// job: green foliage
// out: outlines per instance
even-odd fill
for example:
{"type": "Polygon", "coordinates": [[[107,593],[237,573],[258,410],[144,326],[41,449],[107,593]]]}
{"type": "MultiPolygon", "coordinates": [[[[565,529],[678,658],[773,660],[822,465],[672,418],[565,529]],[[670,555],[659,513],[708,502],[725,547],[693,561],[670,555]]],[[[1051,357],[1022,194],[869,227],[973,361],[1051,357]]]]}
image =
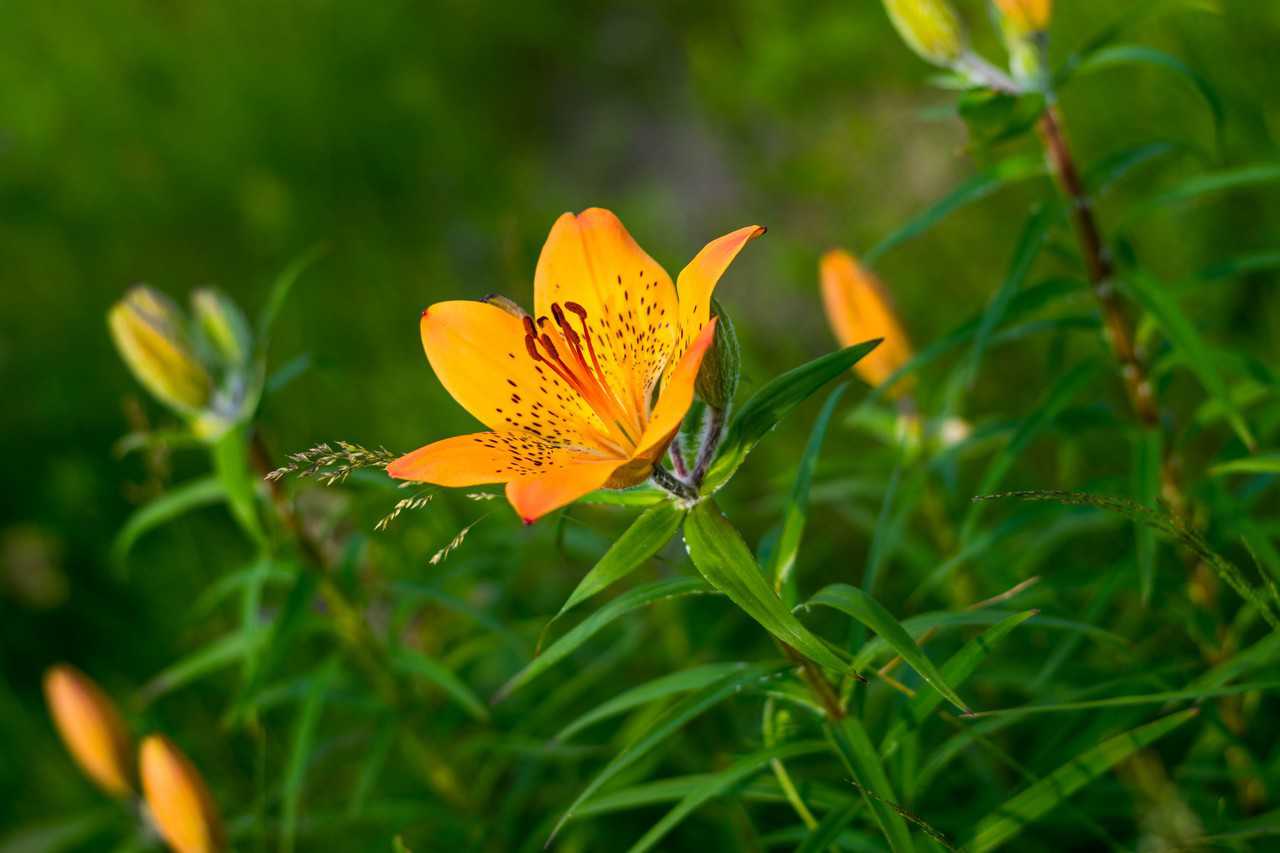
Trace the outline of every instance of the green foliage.
{"type": "Polygon", "coordinates": [[[0,426],[10,445],[0,533],[0,852],[160,849],[133,797],[111,804],[81,774],[49,721],[39,681],[51,663],[74,662],[118,705],[132,739],[159,732],[179,744],[206,781],[236,850],[713,850],[1272,849],[1277,835],[1280,631],[1280,375],[1277,371],[1280,178],[1273,117],[1280,113],[1280,8],[1247,0],[1058,1],[1040,74],[1010,72],[984,2],[956,2],[973,46],[941,79],[899,42],[880,3],[774,3],[309,4],[305,14],[248,4],[79,3],[74,14],[22,0],[0,10],[0,258],[0,371],[10,396],[0,426]],[[621,492],[604,488],[525,528],[506,506],[501,486],[399,488],[382,470],[405,450],[477,428],[423,360],[417,318],[427,304],[501,293],[526,306],[546,229],[562,210],[607,205],[670,273],[718,234],[757,221],[770,229],[724,276],[713,295],[727,338],[661,474],[621,492]],[[102,315],[140,280],[194,308],[193,354],[210,373],[216,431],[156,403],[115,355],[102,315]],[[875,389],[851,370],[894,350],[873,328],[842,350],[821,310],[817,261],[827,248],[847,248],[882,279],[914,346],[875,389]],[[1047,153],[1051,104],[1074,175],[1047,153]]]}

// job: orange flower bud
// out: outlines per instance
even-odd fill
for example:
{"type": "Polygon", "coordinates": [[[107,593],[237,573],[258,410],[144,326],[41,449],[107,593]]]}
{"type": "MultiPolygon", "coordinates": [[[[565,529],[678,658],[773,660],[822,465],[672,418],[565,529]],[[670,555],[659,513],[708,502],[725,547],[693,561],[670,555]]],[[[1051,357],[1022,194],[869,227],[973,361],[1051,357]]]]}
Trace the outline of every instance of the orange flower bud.
{"type": "Polygon", "coordinates": [[[994,0],[1004,18],[1007,25],[1021,36],[1042,32],[1048,28],[1052,12],[1052,0],[994,0]]]}
{"type": "Polygon", "coordinates": [[[165,736],[151,735],[143,741],[140,751],[140,769],[145,800],[156,828],[167,844],[179,853],[215,853],[226,849],[225,837],[215,805],[199,773],[186,757],[165,736]]]}
{"type": "MultiPolygon", "coordinates": [[[[910,343],[884,287],[874,275],[863,267],[845,250],[833,250],[822,256],[820,268],[821,286],[825,310],[837,342],[846,347],[877,337],[885,339],[879,346],[855,365],[854,369],[861,378],[872,386],[878,386],[909,360],[913,354],[910,343]]],[[[909,379],[895,385],[894,393],[902,393],[909,389],[909,379]]]]}
{"type": "Polygon", "coordinates": [[[55,725],[68,750],[84,772],[102,789],[113,796],[126,796],[134,791],[130,752],[131,744],[126,728],[113,703],[87,676],[69,665],[61,664],[46,670],[43,683],[46,702],[55,725]]]}

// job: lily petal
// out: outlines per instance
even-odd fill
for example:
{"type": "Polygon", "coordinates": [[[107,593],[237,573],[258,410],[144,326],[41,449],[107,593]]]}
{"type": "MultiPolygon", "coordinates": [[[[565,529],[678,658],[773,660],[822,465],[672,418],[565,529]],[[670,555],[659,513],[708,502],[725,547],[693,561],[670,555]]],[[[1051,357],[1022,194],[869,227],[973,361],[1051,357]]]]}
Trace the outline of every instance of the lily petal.
{"type": "Polygon", "coordinates": [[[617,460],[589,461],[581,457],[561,469],[545,474],[518,478],[508,482],[505,490],[508,500],[526,524],[532,523],[540,517],[604,486],[611,478],[615,470],[625,463],[617,460]]]}
{"type": "Polygon", "coordinates": [[[744,246],[753,239],[764,234],[766,230],[763,226],[746,226],[708,243],[678,276],[677,285],[680,336],[672,358],[665,369],[669,378],[688,346],[701,332],[709,319],[711,297],[720,278],[744,246]]]}
{"type": "Polygon", "coordinates": [[[608,448],[605,425],[581,397],[551,370],[536,362],[526,349],[524,324],[520,318],[497,306],[474,301],[453,301],[435,304],[422,314],[420,325],[424,349],[431,366],[446,390],[471,414],[491,429],[505,432],[522,430],[535,437],[556,443],[608,448]]]}
{"type": "Polygon", "coordinates": [[[639,443],[636,457],[656,460],[664,452],[679,428],[693,400],[695,384],[704,355],[714,341],[717,318],[712,318],[687,350],[665,382],[649,423],[639,443]]]}
{"type": "Polygon", "coordinates": [[[642,415],[647,413],[648,400],[667,361],[676,337],[676,292],[669,275],[635,241],[612,211],[592,207],[575,216],[567,212],[556,221],[541,252],[534,277],[536,315],[552,317],[552,304],[576,303],[586,310],[585,319],[604,378],[621,404],[642,415]]]}
{"type": "MultiPolygon", "coordinates": [[[[463,487],[494,483],[505,483],[521,477],[541,475],[563,469],[582,460],[600,461],[601,455],[580,448],[554,444],[522,432],[481,432],[443,439],[398,458],[388,465],[387,472],[393,478],[422,482],[448,487],[463,487]]],[[[614,460],[614,465],[622,464],[622,460],[614,460]]]]}

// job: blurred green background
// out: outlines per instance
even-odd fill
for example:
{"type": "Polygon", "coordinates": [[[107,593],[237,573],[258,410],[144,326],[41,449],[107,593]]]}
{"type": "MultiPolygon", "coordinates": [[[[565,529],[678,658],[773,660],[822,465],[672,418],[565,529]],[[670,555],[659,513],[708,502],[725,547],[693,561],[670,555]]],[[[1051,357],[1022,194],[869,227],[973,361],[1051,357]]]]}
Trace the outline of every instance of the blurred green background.
{"type": "MultiPolygon", "coordinates": [[[[122,434],[170,417],[144,397],[113,352],[103,314],[128,285],[145,281],[184,301],[191,287],[214,283],[255,312],[277,272],[312,245],[326,250],[295,289],[272,342],[272,365],[305,368],[265,402],[262,428],[276,453],[339,437],[403,451],[470,426],[430,373],[416,334],[418,312],[432,301],[501,292],[527,304],[538,248],[558,213],[598,205],[616,211],[640,243],[673,274],[709,239],[748,223],[770,228],[734,265],[718,294],[736,322],[746,355],[745,390],[833,347],[817,296],[816,259],[829,246],[864,251],[986,163],[947,108],[949,94],[926,86],[931,71],[901,46],[877,2],[426,2],[8,2],[0,4],[0,389],[0,440],[6,448],[0,518],[0,829],[88,808],[100,801],[66,758],[43,712],[38,677],[50,662],[72,660],[121,698],[209,635],[187,607],[215,577],[248,554],[222,510],[205,510],[143,540],[123,577],[107,560],[112,537],[136,504],[204,465],[200,457],[177,452],[158,469],[112,451],[122,434]]],[[[1194,87],[1157,69],[1103,71],[1075,81],[1062,97],[1070,134],[1086,163],[1149,140],[1172,140],[1186,149],[1139,168],[1099,201],[1107,224],[1121,222],[1137,198],[1205,168],[1274,159],[1280,122],[1280,3],[1227,0],[1221,3],[1169,3],[1134,26],[1127,39],[1163,48],[1205,75],[1225,105],[1220,133],[1194,87]]],[[[1023,217],[1045,185],[1032,183],[1000,192],[886,254],[878,265],[918,346],[979,311],[1003,279],[1023,217]]],[[[1273,248],[1280,225],[1280,196],[1255,189],[1136,221],[1124,236],[1156,273],[1176,282],[1220,258],[1273,248]]],[[[1275,364],[1280,321],[1273,274],[1261,273],[1187,293],[1185,305],[1215,344],[1275,364]]],[[[219,684],[208,682],[148,710],[148,722],[173,730],[238,815],[236,740],[219,740],[219,684]]],[[[1020,416],[1042,395],[1050,345],[1033,343],[991,354],[961,408],[971,418],[1020,416]]],[[[789,482],[812,413],[772,437],[739,478],[729,499],[750,537],[777,504],[753,499],[789,482]]],[[[531,551],[518,573],[529,619],[554,613],[602,538],[568,568],[548,549],[531,551]]],[[[1101,436],[1072,468],[1032,460],[1015,485],[1071,488],[1126,470],[1130,449],[1101,436]]],[[[1063,0],[1052,31],[1059,59],[1134,3],[1063,0]]],[[[408,516],[393,533],[413,575],[427,577],[443,531],[408,516]]],[[[866,537],[831,523],[812,535],[816,555],[862,554],[866,537]]],[[[981,3],[965,3],[978,45],[994,58],[999,50],[981,3]]],[[[843,431],[829,445],[854,470],[867,437],[843,431]]],[[[503,508],[486,524],[531,541],[503,508]]],[[[1123,406],[1109,377],[1095,402],[1123,406]]],[[[381,493],[363,515],[376,519],[391,498],[381,493]]],[[[1168,397],[1187,410],[1178,381],[1168,397]]],[[[484,572],[501,582],[496,554],[484,572]]],[[[1072,345],[1101,354],[1097,340],[1072,345]]]]}

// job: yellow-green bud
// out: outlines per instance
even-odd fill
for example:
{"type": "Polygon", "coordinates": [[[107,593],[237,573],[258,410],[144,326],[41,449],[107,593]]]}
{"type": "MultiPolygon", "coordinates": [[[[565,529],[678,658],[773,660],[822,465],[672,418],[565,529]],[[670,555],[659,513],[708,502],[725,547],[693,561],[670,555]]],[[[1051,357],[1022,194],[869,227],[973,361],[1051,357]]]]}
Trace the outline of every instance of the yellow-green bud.
{"type": "Polygon", "coordinates": [[[248,323],[240,309],[223,293],[214,289],[207,288],[195,291],[192,296],[192,303],[196,328],[200,336],[213,352],[230,368],[241,368],[248,364],[251,352],[252,338],[248,323]]]}
{"type": "Polygon", "coordinates": [[[1033,81],[1042,76],[1044,67],[1043,58],[1046,41],[1046,33],[1052,13],[1052,0],[995,0],[1000,13],[1001,30],[1010,56],[1010,69],[1020,81],[1033,81]]]}
{"type": "Polygon", "coordinates": [[[137,285],[109,310],[108,323],[112,337],[123,359],[140,383],[157,399],[183,414],[189,414],[204,407],[209,400],[212,388],[210,377],[195,355],[189,341],[181,312],[167,297],[147,287],[137,285]]]}
{"type": "Polygon", "coordinates": [[[695,389],[699,397],[712,408],[722,410],[727,408],[736,394],[741,368],[741,355],[740,348],[732,322],[717,301],[712,299],[710,309],[711,316],[718,318],[712,344],[702,361],[695,384],[695,389]]]}
{"type": "Polygon", "coordinates": [[[947,0],[884,0],[884,6],[895,27],[906,44],[923,59],[935,65],[951,66],[967,52],[967,41],[959,16],[947,0]]]}
{"type": "Polygon", "coordinates": [[[179,853],[217,853],[228,849],[219,813],[200,774],[183,753],[166,738],[154,734],[144,740],[140,749],[139,765],[146,805],[157,830],[168,845],[179,853]]]}

